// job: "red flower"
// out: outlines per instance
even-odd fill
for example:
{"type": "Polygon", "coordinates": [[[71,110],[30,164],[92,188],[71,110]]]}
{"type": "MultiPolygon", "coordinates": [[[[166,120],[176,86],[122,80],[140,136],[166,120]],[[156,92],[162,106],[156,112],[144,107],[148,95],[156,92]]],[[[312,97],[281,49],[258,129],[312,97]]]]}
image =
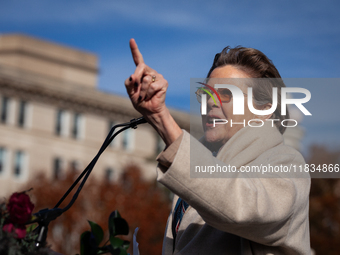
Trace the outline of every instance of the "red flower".
{"type": "Polygon", "coordinates": [[[14,232],[16,236],[16,238],[21,239],[25,237],[26,233],[26,227],[24,226],[20,226],[17,228],[16,229],[12,223],[8,223],[3,226],[3,230],[4,232],[8,232],[9,233],[14,232]]]}
{"type": "Polygon", "coordinates": [[[7,208],[10,216],[9,219],[10,222],[16,224],[20,225],[24,225],[25,223],[31,219],[32,212],[34,208],[34,204],[30,201],[30,197],[24,192],[20,192],[22,193],[15,193],[11,195],[7,208]]]}

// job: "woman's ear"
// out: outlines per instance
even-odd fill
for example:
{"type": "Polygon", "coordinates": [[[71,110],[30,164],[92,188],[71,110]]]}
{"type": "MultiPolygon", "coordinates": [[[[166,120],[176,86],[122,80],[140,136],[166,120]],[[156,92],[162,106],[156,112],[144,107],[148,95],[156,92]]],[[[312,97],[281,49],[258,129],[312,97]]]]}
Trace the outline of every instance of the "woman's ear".
{"type": "MultiPolygon", "coordinates": [[[[255,116],[256,119],[260,119],[264,121],[264,120],[269,119],[271,118],[273,114],[270,114],[266,115],[255,115],[255,116]]],[[[271,108],[272,106],[272,104],[271,103],[267,103],[266,105],[261,106],[259,110],[267,110],[271,108]]]]}

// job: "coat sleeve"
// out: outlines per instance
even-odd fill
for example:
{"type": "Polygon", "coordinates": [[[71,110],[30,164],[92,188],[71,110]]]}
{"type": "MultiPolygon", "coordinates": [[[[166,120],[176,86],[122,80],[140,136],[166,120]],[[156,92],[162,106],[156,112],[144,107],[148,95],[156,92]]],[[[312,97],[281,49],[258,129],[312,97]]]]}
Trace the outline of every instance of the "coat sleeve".
{"type": "MultiPolygon", "coordinates": [[[[267,245],[278,245],[285,241],[290,231],[300,231],[299,226],[305,222],[308,215],[308,197],[310,185],[310,178],[247,178],[239,173],[231,178],[190,178],[190,161],[198,165],[227,165],[229,162],[223,162],[212,156],[210,151],[201,148],[206,153],[190,154],[190,146],[196,148],[204,146],[198,141],[190,140],[190,135],[185,132],[172,147],[177,153],[169,153],[173,156],[168,158],[165,152],[158,157],[159,164],[157,169],[159,181],[184,200],[197,211],[206,223],[217,229],[240,236],[249,240],[267,245]]],[[[267,158],[265,164],[278,165],[304,164],[303,157],[297,153],[293,155],[280,155],[267,158]]]]}

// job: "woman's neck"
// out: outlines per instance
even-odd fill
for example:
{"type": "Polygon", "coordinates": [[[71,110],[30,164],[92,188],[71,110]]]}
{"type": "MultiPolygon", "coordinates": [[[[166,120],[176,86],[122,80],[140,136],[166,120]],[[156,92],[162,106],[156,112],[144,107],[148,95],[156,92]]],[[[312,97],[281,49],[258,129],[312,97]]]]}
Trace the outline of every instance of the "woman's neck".
{"type": "Polygon", "coordinates": [[[215,157],[217,154],[217,153],[223,145],[221,142],[209,143],[205,141],[203,143],[207,149],[209,149],[213,154],[214,152],[215,157]]]}

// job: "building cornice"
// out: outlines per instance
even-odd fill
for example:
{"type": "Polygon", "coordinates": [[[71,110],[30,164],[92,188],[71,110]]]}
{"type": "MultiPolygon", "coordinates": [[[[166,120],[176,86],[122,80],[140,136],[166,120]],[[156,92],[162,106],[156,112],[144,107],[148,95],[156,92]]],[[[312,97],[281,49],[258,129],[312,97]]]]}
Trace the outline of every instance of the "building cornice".
{"type": "Polygon", "coordinates": [[[52,42],[40,39],[23,34],[2,34],[0,37],[0,54],[10,55],[18,57],[27,56],[37,59],[43,60],[47,63],[59,64],[69,66],[75,67],[77,69],[84,69],[88,71],[97,73],[98,69],[97,64],[98,60],[96,55],[92,53],[62,45],[52,42]]]}
{"type": "MultiPolygon", "coordinates": [[[[102,92],[93,88],[89,88],[76,84],[49,78],[6,66],[0,65],[0,89],[3,94],[8,96],[21,98],[25,100],[41,102],[57,106],[58,107],[86,113],[86,112],[104,116],[114,119],[118,116],[121,120],[127,121],[141,115],[133,107],[129,99],[121,96],[102,92]]],[[[189,114],[175,110],[171,110],[172,115],[181,128],[188,130],[190,129],[190,121],[189,114]]]]}
{"type": "Polygon", "coordinates": [[[43,60],[47,62],[52,62],[55,64],[57,64],[72,67],[79,69],[85,70],[85,71],[97,74],[99,71],[99,69],[94,67],[90,67],[89,65],[78,63],[74,63],[70,61],[59,59],[54,58],[41,54],[24,49],[0,49],[0,54],[3,55],[13,55],[31,57],[35,59],[38,59],[43,60]]]}

